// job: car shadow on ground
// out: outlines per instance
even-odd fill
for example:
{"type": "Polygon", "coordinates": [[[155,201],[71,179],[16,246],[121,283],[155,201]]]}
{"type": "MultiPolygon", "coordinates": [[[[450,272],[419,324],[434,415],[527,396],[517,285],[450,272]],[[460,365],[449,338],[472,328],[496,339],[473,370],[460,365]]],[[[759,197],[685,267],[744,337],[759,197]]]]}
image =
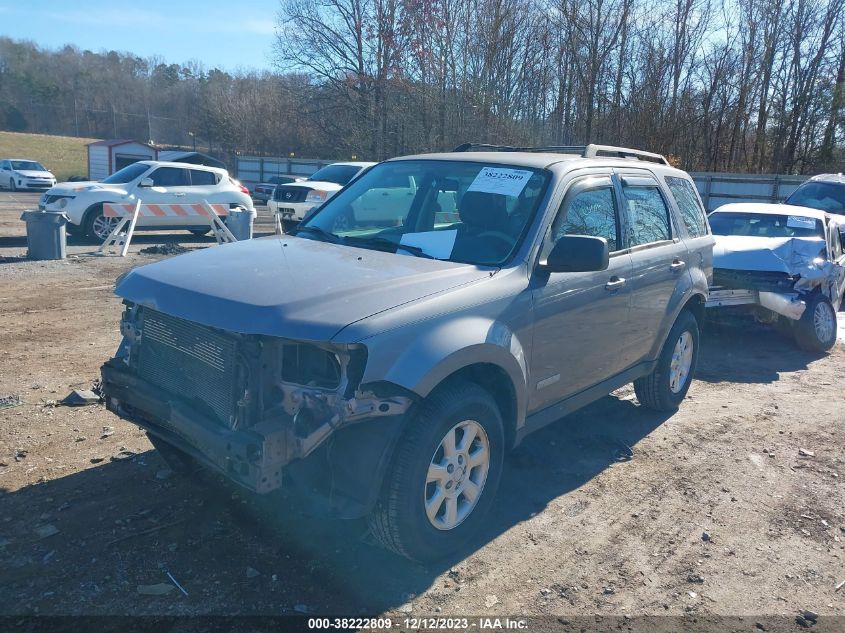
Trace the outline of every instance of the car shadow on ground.
{"type": "Polygon", "coordinates": [[[168,583],[167,570],[191,593],[177,608],[197,613],[232,614],[277,614],[300,611],[338,614],[376,613],[395,608],[430,588],[435,578],[455,566],[501,534],[542,511],[551,502],[576,489],[606,469],[635,455],[637,442],[665,421],[668,416],[646,411],[629,399],[609,396],[532,435],[509,456],[491,519],[471,547],[435,565],[421,566],[373,545],[364,521],[339,521],[305,515],[294,501],[275,494],[259,498],[208,474],[196,479],[175,476],[163,481],[155,476],[165,465],[155,451],[109,462],[13,492],[0,490],[0,505],[5,521],[0,521],[0,565],[6,589],[0,599],[0,614],[43,613],[173,613],[172,601],[138,600],[136,585],[168,583]],[[44,525],[54,526],[60,532],[45,536],[44,525]]]}
{"type": "Polygon", "coordinates": [[[774,327],[743,320],[716,322],[707,320],[702,336],[703,340],[696,379],[713,383],[727,382],[742,383],[770,383],[779,380],[780,373],[807,369],[810,363],[825,356],[825,354],[800,350],[790,333],[780,331],[774,327]]]}

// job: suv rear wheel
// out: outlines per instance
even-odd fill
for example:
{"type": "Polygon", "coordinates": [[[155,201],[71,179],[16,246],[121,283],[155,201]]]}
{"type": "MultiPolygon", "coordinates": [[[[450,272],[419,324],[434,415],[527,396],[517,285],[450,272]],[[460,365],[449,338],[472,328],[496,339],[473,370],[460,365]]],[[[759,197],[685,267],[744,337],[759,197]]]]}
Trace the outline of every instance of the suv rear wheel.
{"type": "Polygon", "coordinates": [[[696,318],[687,310],[682,310],[672,328],[662,349],[656,365],[652,373],[634,381],[635,394],[643,406],[658,411],[673,411],[677,409],[688,392],[697,363],[699,340],[699,328],[696,318]]]}
{"type": "Polygon", "coordinates": [[[504,433],[501,415],[491,395],[475,383],[459,383],[436,390],[427,400],[400,440],[385,481],[382,497],[370,518],[371,531],[383,546],[397,553],[422,562],[436,560],[454,552],[478,535],[497,491],[504,457],[504,433]]]}
{"type": "Polygon", "coordinates": [[[830,350],[836,342],[837,332],[837,320],[836,313],[830,301],[822,293],[817,293],[807,300],[807,306],[800,320],[793,322],[793,329],[794,337],[798,346],[805,350],[815,352],[824,352],[830,350]]]}

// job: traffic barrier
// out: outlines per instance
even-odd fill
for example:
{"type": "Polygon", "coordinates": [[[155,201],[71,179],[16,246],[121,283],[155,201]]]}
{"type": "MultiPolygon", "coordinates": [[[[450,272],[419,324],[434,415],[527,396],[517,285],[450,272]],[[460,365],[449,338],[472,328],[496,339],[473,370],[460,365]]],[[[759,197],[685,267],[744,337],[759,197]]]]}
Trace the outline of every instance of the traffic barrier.
{"type": "Polygon", "coordinates": [[[208,224],[216,239],[218,244],[238,241],[219,216],[228,216],[229,209],[228,205],[220,204],[210,204],[206,201],[190,204],[144,204],[140,199],[133,203],[123,204],[107,203],[103,204],[103,216],[109,218],[120,218],[120,221],[97,250],[97,254],[105,254],[107,250],[112,247],[118,248],[122,257],[126,255],[139,217],[188,217],[193,216],[204,219],[208,224]],[[128,228],[124,233],[123,230],[128,223],[128,228]]]}

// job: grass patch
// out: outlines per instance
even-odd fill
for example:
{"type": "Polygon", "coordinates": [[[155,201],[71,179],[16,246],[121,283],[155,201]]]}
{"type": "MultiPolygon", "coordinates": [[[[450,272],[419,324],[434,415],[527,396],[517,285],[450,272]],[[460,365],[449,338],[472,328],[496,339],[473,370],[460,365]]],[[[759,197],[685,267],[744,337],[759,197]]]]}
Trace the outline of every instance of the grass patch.
{"type": "Polygon", "coordinates": [[[55,175],[59,182],[66,181],[72,176],[87,176],[87,152],[86,145],[98,139],[32,134],[0,131],[0,158],[12,158],[31,159],[42,163],[55,175]]]}

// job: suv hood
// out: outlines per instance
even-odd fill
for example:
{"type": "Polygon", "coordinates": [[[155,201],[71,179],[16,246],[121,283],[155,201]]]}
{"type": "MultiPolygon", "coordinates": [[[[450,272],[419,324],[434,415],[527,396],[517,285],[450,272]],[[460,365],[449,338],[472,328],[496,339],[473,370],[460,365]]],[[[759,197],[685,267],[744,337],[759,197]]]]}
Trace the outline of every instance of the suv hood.
{"type": "Polygon", "coordinates": [[[115,292],[122,298],[180,318],[229,331],[314,341],[328,341],[347,325],[417,299],[488,278],[489,270],[470,265],[362,249],[289,236],[260,238],[205,249],[136,268],[117,281],[115,292]]]}
{"type": "Polygon", "coordinates": [[[813,261],[826,252],[826,241],[821,238],[779,238],[736,236],[717,236],[713,252],[713,264],[715,268],[750,271],[761,271],[782,272],[792,275],[800,274],[805,275],[807,270],[818,267],[813,261]]]}

